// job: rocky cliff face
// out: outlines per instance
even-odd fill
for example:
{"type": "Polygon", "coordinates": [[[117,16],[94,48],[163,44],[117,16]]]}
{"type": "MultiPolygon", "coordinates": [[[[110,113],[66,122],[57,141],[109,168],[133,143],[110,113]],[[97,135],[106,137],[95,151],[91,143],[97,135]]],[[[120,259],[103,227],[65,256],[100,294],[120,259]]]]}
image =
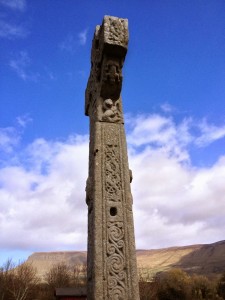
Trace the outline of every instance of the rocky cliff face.
{"type": "MultiPolygon", "coordinates": [[[[174,247],[152,250],[137,250],[137,255],[138,267],[148,272],[153,276],[160,272],[164,272],[172,268],[180,268],[189,273],[196,273],[205,275],[218,274],[225,272],[225,241],[221,241],[216,243],[203,245],[195,245],[180,247],[174,247]]],[[[30,262],[37,268],[39,276],[43,278],[46,273],[53,265],[64,262],[72,268],[75,265],[86,263],[86,251],[73,251],[69,252],[37,252],[33,254],[28,258],[28,262],[30,262]]]]}

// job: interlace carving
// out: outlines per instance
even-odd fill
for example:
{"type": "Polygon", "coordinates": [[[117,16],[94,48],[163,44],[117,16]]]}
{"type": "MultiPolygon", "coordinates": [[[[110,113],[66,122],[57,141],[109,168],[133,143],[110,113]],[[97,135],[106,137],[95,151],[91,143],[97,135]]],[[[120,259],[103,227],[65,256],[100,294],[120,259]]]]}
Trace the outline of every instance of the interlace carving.
{"type": "Polygon", "coordinates": [[[107,260],[106,267],[108,286],[108,299],[113,300],[121,299],[126,299],[127,293],[126,285],[127,285],[126,263],[125,254],[125,234],[122,204],[123,195],[121,171],[121,150],[119,141],[120,139],[120,132],[115,124],[108,124],[105,130],[104,136],[105,138],[104,152],[105,168],[105,200],[108,213],[107,216],[107,239],[106,258],[107,260]]]}
{"type": "Polygon", "coordinates": [[[120,159],[119,150],[117,145],[106,145],[105,148],[105,164],[106,184],[105,188],[106,192],[106,197],[107,201],[111,201],[120,202],[122,197],[121,190],[121,186],[120,165],[120,159]]]}

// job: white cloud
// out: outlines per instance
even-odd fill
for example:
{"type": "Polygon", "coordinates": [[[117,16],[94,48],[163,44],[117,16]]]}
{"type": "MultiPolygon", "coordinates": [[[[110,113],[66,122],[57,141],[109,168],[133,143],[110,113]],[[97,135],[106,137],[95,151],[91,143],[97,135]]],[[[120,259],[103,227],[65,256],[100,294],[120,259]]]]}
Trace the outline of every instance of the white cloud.
{"type": "Polygon", "coordinates": [[[222,239],[224,238],[225,222],[225,203],[224,189],[222,179],[225,175],[225,156],[220,158],[213,166],[207,169],[202,169],[182,164],[176,157],[172,157],[165,153],[155,150],[145,149],[143,152],[130,155],[130,165],[134,174],[134,179],[132,185],[134,204],[136,231],[138,238],[138,247],[143,248],[169,246],[180,244],[206,243],[222,239]],[[214,229],[214,235],[210,234],[214,229]]]}
{"type": "Polygon", "coordinates": [[[224,238],[225,223],[225,199],[222,179],[225,175],[225,153],[221,150],[221,156],[212,167],[204,168],[199,168],[192,166],[189,151],[189,147],[199,145],[199,141],[205,140],[205,137],[210,137],[202,147],[210,144],[219,139],[223,138],[223,134],[216,134],[223,131],[224,124],[221,127],[212,125],[202,126],[203,122],[195,122],[191,119],[185,119],[178,125],[172,118],[168,118],[158,115],[152,115],[150,116],[140,116],[133,121],[129,120],[134,126],[129,132],[128,137],[128,141],[130,144],[130,164],[134,174],[134,180],[132,184],[136,215],[135,214],[136,229],[138,237],[137,242],[138,246],[142,248],[157,247],[180,244],[202,243],[219,240],[224,238]],[[193,128],[198,129],[193,132],[193,128]],[[145,226],[141,226],[144,222],[145,226]]]}
{"type": "Polygon", "coordinates": [[[190,121],[189,119],[185,119],[178,125],[175,124],[173,119],[169,117],[165,117],[160,115],[154,114],[155,115],[147,116],[141,115],[134,119],[130,118],[128,121],[131,126],[131,130],[128,134],[127,139],[128,143],[132,148],[136,148],[146,146],[155,148],[156,147],[161,151],[169,154],[176,155],[180,161],[186,161],[189,159],[189,155],[186,149],[187,144],[191,142],[192,137],[189,132],[190,121]]]}
{"type": "Polygon", "coordinates": [[[27,115],[20,116],[16,118],[17,124],[23,128],[26,128],[27,124],[31,122],[32,122],[32,118],[30,117],[28,116],[30,115],[25,114],[27,115]]]}
{"type": "Polygon", "coordinates": [[[18,143],[20,139],[20,136],[16,130],[12,127],[7,127],[9,128],[0,128],[0,152],[4,152],[8,153],[12,152],[14,148],[18,143]]]}
{"type": "Polygon", "coordinates": [[[166,113],[171,113],[176,109],[168,103],[164,103],[160,106],[162,110],[162,111],[166,113]]]}
{"type": "Polygon", "coordinates": [[[88,29],[86,29],[82,31],[78,34],[79,42],[79,44],[83,46],[86,44],[87,38],[88,29]]]}
{"type": "Polygon", "coordinates": [[[0,222],[1,226],[0,239],[0,243],[1,247],[16,248],[30,248],[45,249],[70,248],[75,243],[78,249],[84,241],[80,238],[84,235],[86,220],[85,187],[87,172],[88,140],[85,138],[76,137],[64,143],[56,142],[48,142],[44,140],[38,140],[30,145],[25,154],[30,162],[26,166],[22,165],[4,167],[0,171],[0,192],[3,205],[0,214],[0,222]],[[47,172],[43,172],[42,164],[48,164],[47,172]]]}
{"type": "Polygon", "coordinates": [[[25,38],[28,34],[28,33],[27,29],[20,25],[18,25],[12,24],[2,19],[0,21],[0,37],[5,38],[11,39],[20,38],[25,38]]]}
{"type": "MultiPolygon", "coordinates": [[[[16,24],[10,21],[9,22],[9,18],[6,19],[5,15],[0,15],[0,37],[2,38],[6,38],[10,40],[13,40],[17,38],[25,38],[29,34],[28,30],[24,26],[20,24],[16,24]]],[[[26,1],[24,0],[0,0],[0,5],[3,5],[9,8],[14,10],[18,10],[22,12],[25,10],[26,6],[26,1]]]]}
{"type": "Polygon", "coordinates": [[[20,77],[24,80],[28,79],[27,78],[26,68],[30,65],[30,59],[26,51],[21,51],[18,58],[16,59],[11,60],[9,64],[10,66],[18,75],[20,77]]]}
{"type": "Polygon", "coordinates": [[[31,60],[27,52],[25,51],[20,51],[20,52],[17,58],[13,59],[10,60],[9,65],[13,71],[15,71],[18,76],[25,81],[29,80],[35,82],[37,82],[40,76],[40,74],[39,73],[35,73],[29,70],[29,69],[31,65],[31,60]]]}
{"type": "Polygon", "coordinates": [[[26,7],[26,1],[24,0],[0,0],[0,4],[1,4],[10,8],[16,10],[24,11],[26,7]]]}
{"type": "Polygon", "coordinates": [[[202,133],[196,140],[196,144],[201,147],[204,146],[206,146],[211,143],[215,141],[225,137],[225,126],[216,126],[212,124],[207,124],[209,123],[205,120],[203,120],[203,121],[199,123],[199,127],[202,133]]]}
{"type": "Polygon", "coordinates": [[[78,34],[77,38],[72,35],[73,34],[68,34],[65,38],[60,44],[59,47],[62,51],[66,51],[72,53],[73,53],[77,50],[78,46],[83,46],[86,44],[87,38],[88,29],[85,29],[78,34]]]}
{"type": "MultiPolygon", "coordinates": [[[[192,165],[188,146],[196,147],[196,140],[206,133],[200,130],[196,137],[192,132],[192,127],[197,125],[190,119],[185,119],[178,124],[172,117],[168,118],[158,115],[131,117],[128,125],[129,155],[129,161],[134,177],[132,184],[132,190],[134,201],[134,211],[136,234],[136,243],[138,248],[155,248],[167,246],[211,242],[224,239],[225,221],[225,198],[224,189],[225,167],[225,156],[224,150],[211,167],[200,168],[192,165]]],[[[15,165],[11,163],[0,168],[0,197],[1,201],[0,220],[0,248],[21,249],[37,251],[44,250],[86,249],[87,221],[87,207],[85,203],[85,184],[87,176],[88,162],[88,136],[71,136],[64,142],[41,139],[35,140],[19,153],[13,150],[14,145],[9,143],[10,151],[18,157],[15,165]]]]}
{"type": "Polygon", "coordinates": [[[75,50],[76,46],[76,42],[73,36],[74,35],[68,34],[64,40],[59,46],[61,50],[65,51],[72,52],[75,50]]]}
{"type": "Polygon", "coordinates": [[[47,74],[49,79],[52,80],[56,80],[57,79],[55,75],[52,71],[48,71],[48,73],[47,74]]]}

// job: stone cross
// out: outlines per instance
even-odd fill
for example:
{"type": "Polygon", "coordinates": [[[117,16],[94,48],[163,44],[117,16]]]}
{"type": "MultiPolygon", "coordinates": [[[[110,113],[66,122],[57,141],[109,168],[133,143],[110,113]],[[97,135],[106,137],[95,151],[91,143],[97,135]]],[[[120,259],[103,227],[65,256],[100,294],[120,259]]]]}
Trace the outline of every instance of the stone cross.
{"type": "Polygon", "coordinates": [[[128,20],[109,16],[105,16],[102,25],[96,27],[92,45],[91,60],[91,70],[85,94],[85,114],[90,117],[89,169],[89,174],[86,186],[86,200],[88,207],[88,252],[87,263],[88,273],[87,292],[88,300],[139,300],[139,294],[133,220],[132,205],[132,197],[130,187],[132,176],[128,164],[127,150],[121,97],[122,79],[122,69],[127,51],[128,41],[128,20]]]}

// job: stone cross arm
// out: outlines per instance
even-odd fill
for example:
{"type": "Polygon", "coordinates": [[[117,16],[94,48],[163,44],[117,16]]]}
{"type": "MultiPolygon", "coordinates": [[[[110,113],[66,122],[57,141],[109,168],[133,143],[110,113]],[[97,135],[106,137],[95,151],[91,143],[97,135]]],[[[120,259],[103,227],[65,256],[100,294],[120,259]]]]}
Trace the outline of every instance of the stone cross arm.
{"type": "Polygon", "coordinates": [[[114,101],[119,99],[122,86],[122,67],[127,52],[128,42],[128,20],[116,17],[109,16],[105,16],[101,26],[96,26],[96,28],[92,44],[91,61],[91,70],[85,94],[85,115],[96,118],[101,121],[101,114],[96,111],[97,102],[102,102],[101,105],[107,99],[114,101]]]}

